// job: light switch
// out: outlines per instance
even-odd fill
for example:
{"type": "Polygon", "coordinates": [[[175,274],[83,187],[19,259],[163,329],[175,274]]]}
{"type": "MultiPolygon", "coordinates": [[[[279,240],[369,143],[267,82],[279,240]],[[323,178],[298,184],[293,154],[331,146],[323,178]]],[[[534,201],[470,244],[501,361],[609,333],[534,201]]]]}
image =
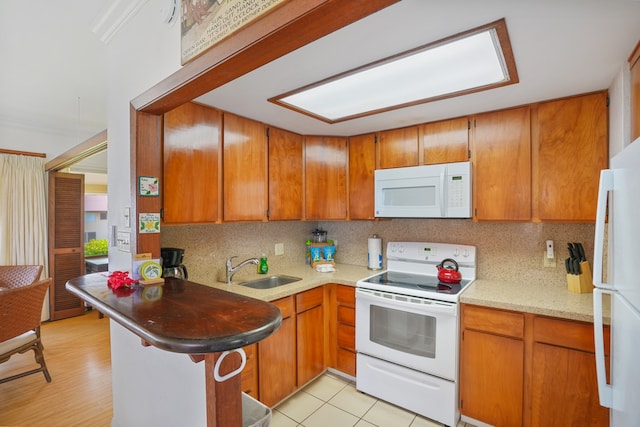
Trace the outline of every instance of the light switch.
{"type": "Polygon", "coordinates": [[[130,211],[130,207],[125,207],[123,210],[123,227],[126,228],[130,228],[131,226],[130,211]]]}
{"type": "Polygon", "coordinates": [[[117,234],[117,246],[118,250],[125,252],[130,252],[130,232],[126,232],[118,231],[117,234]]]}

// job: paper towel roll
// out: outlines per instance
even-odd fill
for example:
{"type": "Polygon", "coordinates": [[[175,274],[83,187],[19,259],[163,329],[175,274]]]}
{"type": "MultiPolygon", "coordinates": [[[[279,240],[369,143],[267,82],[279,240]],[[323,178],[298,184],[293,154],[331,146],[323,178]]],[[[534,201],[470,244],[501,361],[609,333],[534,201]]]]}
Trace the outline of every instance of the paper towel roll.
{"type": "Polygon", "coordinates": [[[382,240],[378,236],[374,234],[368,238],[368,268],[373,270],[377,270],[382,269],[382,240]]]}

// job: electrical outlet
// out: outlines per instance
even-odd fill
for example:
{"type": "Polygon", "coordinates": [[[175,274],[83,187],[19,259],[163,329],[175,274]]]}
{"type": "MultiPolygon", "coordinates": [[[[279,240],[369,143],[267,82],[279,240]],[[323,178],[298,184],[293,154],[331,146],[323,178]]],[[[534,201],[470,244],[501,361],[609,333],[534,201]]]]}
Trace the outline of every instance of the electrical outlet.
{"type": "Polygon", "coordinates": [[[545,250],[543,253],[543,266],[546,268],[555,268],[557,267],[555,253],[553,257],[554,258],[548,258],[548,252],[545,250]]]}
{"type": "Polygon", "coordinates": [[[282,243],[276,243],[275,246],[275,256],[284,255],[284,244],[282,243]]]}

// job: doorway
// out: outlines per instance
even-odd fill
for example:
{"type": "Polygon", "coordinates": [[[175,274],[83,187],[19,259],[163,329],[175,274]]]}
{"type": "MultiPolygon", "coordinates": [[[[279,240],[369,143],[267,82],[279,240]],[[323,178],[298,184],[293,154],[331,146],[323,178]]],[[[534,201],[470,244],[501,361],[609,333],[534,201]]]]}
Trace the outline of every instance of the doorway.
{"type": "Polygon", "coordinates": [[[106,205],[106,181],[107,167],[106,162],[107,134],[105,130],[47,163],[46,168],[49,180],[49,219],[48,223],[49,273],[53,280],[49,295],[49,319],[55,320],[84,314],[85,306],[82,300],[68,292],[65,287],[68,280],[86,274],[85,251],[89,249],[87,258],[100,257],[101,268],[108,268],[108,256],[106,205]],[[95,244],[99,232],[103,245],[95,244]],[[89,194],[96,200],[85,201],[89,194]],[[88,218],[90,225],[84,226],[88,218]],[[93,209],[86,213],[86,207],[93,209]]]}

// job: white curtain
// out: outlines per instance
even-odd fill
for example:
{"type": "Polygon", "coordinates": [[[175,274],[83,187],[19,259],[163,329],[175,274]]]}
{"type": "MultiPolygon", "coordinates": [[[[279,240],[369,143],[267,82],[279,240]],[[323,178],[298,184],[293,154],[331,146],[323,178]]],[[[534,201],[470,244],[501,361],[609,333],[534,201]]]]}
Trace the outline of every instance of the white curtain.
{"type": "Polygon", "coordinates": [[[40,157],[0,153],[0,265],[35,264],[44,266],[44,277],[48,277],[47,247],[47,194],[45,164],[45,159],[40,157]]]}

